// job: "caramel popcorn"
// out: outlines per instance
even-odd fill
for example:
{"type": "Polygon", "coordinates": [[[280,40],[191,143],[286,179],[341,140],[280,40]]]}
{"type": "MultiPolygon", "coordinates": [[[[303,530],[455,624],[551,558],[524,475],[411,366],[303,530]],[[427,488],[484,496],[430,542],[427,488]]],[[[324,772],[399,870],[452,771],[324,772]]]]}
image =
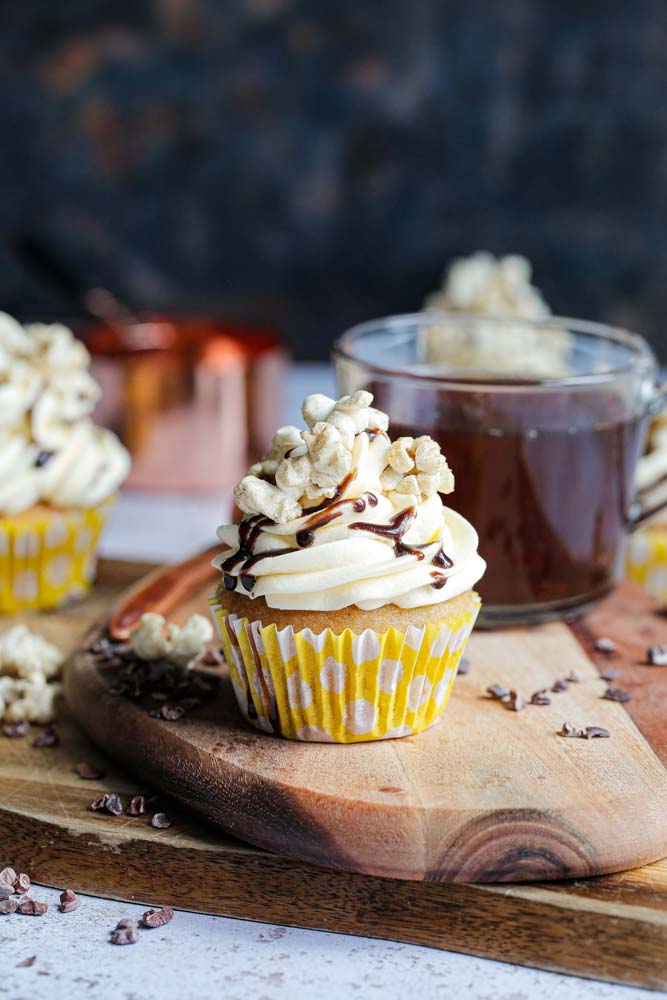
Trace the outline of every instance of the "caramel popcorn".
{"type": "MultiPolygon", "coordinates": [[[[290,425],[276,432],[270,450],[235,487],[237,505],[245,514],[262,514],[278,525],[300,518],[304,511],[333,496],[352,471],[357,437],[368,430],[387,432],[388,416],[371,406],[374,398],[370,392],[360,390],[336,401],[323,394],[311,394],[303,401],[302,412],[307,428],[301,431],[290,425]]],[[[386,437],[378,444],[386,449],[385,466],[380,477],[383,489],[427,499],[438,492],[452,492],[453,477],[437,443],[428,437],[413,438],[403,437],[391,444],[386,437]]],[[[383,452],[375,450],[375,461],[382,460],[383,452]]]]}
{"type": "Polygon", "coordinates": [[[277,523],[285,523],[301,516],[301,507],[297,501],[269,482],[254,475],[245,475],[235,488],[234,493],[238,507],[246,514],[262,514],[277,523]]]}
{"type": "Polygon", "coordinates": [[[25,625],[17,625],[0,636],[0,673],[7,676],[27,678],[40,674],[47,678],[53,678],[58,674],[63,662],[63,656],[57,648],[39,635],[30,631],[25,625]]]}
{"type": "Polygon", "coordinates": [[[384,488],[402,495],[408,494],[426,500],[438,493],[451,493],[454,488],[454,477],[437,442],[427,436],[421,436],[416,439],[409,437],[402,437],[393,442],[387,453],[387,467],[382,474],[381,481],[384,488]]]}
{"type": "Polygon", "coordinates": [[[213,636],[213,628],[208,619],[198,614],[193,614],[182,628],[174,623],[167,624],[164,616],[154,613],[144,613],[139,624],[130,637],[130,646],[135,655],[140,659],[146,660],[165,659],[174,664],[183,667],[195,660],[203,653],[206,644],[213,636]]]}
{"type": "Polygon", "coordinates": [[[471,313],[494,315],[511,315],[535,319],[549,316],[550,310],[539,291],[531,282],[532,270],[530,263],[526,258],[518,255],[508,255],[497,258],[486,252],[477,252],[468,257],[455,259],[448,269],[441,289],[429,296],[426,302],[426,309],[445,311],[453,310],[471,313]]]}
{"type": "Polygon", "coordinates": [[[61,685],[52,681],[59,673],[64,657],[58,649],[42,637],[32,632],[25,625],[17,625],[0,636],[0,718],[9,723],[23,721],[45,723],[52,721],[54,716],[54,702],[61,689],[61,685]]]}
{"type": "Polygon", "coordinates": [[[21,679],[15,681],[11,699],[6,706],[4,714],[5,721],[12,722],[28,721],[43,725],[52,721],[55,715],[54,703],[62,688],[59,683],[49,683],[43,674],[36,674],[29,679],[21,679]]]}

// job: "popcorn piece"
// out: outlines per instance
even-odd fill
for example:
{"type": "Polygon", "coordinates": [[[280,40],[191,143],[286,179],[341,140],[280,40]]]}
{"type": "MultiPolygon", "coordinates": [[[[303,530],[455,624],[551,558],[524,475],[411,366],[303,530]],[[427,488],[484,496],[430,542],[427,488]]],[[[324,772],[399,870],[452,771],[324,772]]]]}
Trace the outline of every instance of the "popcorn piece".
{"type": "Polygon", "coordinates": [[[177,632],[171,640],[171,647],[168,653],[168,660],[180,666],[185,666],[200,656],[205,646],[213,637],[213,630],[212,623],[202,615],[193,614],[181,629],[176,626],[177,632]]]}
{"type": "Polygon", "coordinates": [[[277,430],[273,437],[271,448],[261,460],[250,468],[249,474],[258,477],[264,477],[273,478],[280,464],[288,453],[304,454],[305,450],[299,428],[292,425],[285,425],[277,430]]]}
{"type": "Polygon", "coordinates": [[[449,493],[454,489],[454,477],[436,441],[425,435],[415,439],[408,437],[401,437],[391,444],[387,452],[387,466],[380,477],[384,488],[399,494],[412,494],[427,500],[438,492],[449,493]]]}
{"type": "Polygon", "coordinates": [[[524,257],[512,255],[497,258],[487,252],[478,252],[468,257],[456,259],[448,269],[442,288],[427,299],[427,309],[444,311],[453,310],[482,314],[511,315],[530,318],[541,318],[549,315],[550,311],[539,291],[531,282],[532,270],[529,261],[524,257]]]}
{"type": "Polygon", "coordinates": [[[402,478],[402,474],[391,467],[391,466],[387,466],[381,475],[380,480],[382,485],[385,490],[390,491],[394,490],[402,478]]]}
{"type": "Polygon", "coordinates": [[[392,443],[387,453],[387,461],[391,468],[400,473],[404,474],[410,472],[414,466],[414,439],[410,437],[401,437],[392,443]]]}
{"type": "Polygon", "coordinates": [[[409,475],[403,477],[395,489],[395,492],[402,494],[410,494],[420,497],[421,491],[417,476],[413,475],[409,475]]]}
{"type": "Polygon", "coordinates": [[[311,475],[311,461],[307,454],[297,458],[284,458],[276,471],[275,478],[277,487],[287,494],[297,499],[305,492],[311,475]]]}
{"type": "Polygon", "coordinates": [[[350,472],[352,460],[352,452],[346,445],[339,430],[328,423],[320,422],[315,424],[312,433],[305,431],[301,434],[307,445],[312,464],[312,480],[315,485],[327,488],[333,486],[337,486],[350,472]]]}
{"type": "Polygon", "coordinates": [[[336,405],[336,401],[323,394],[317,393],[306,397],[302,405],[302,415],[305,422],[311,430],[314,428],[315,424],[325,421],[336,405]]]}
{"type": "Polygon", "coordinates": [[[208,619],[198,614],[193,614],[182,628],[174,623],[167,624],[164,616],[154,613],[144,613],[141,618],[140,623],[130,636],[130,646],[137,658],[146,660],[165,659],[177,666],[186,666],[201,655],[207,642],[213,637],[213,628],[208,619]]]}
{"type": "Polygon", "coordinates": [[[237,504],[244,513],[253,514],[263,514],[276,523],[284,523],[297,518],[301,515],[301,507],[293,497],[287,495],[277,487],[255,476],[245,475],[235,488],[234,492],[237,504]]]}
{"type": "Polygon", "coordinates": [[[17,698],[16,688],[16,679],[8,676],[0,676],[0,719],[4,718],[7,707],[17,698]]]}
{"type": "Polygon", "coordinates": [[[159,659],[167,656],[168,644],[165,632],[165,620],[163,616],[155,613],[144,613],[141,618],[139,626],[132,633],[130,639],[130,646],[135,655],[141,659],[148,660],[159,659]]]}
{"type": "Polygon", "coordinates": [[[60,693],[63,687],[58,683],[48,683],[43,675],[37,673],[29,679],[17,679],[14,684],[13,699],[6,707],[4,714],[5,721],[12,722],[28,721],[43,724],[53,721],[55,714],[54,704],[56,698],[60,693]]]}
{"type": "Polygon", "coordinates": [[[54,701],[61,689],[60,684],[48,682],[59,673],[64,658],[60,651],[42,637],[32,632],[24,625],[17,625],[0,636],[0,718],[8,722],[27,721],[41,723],[52,722],[54,715],[54,701]]]}
{"type": "Polygon", "coordinates": [[[54,678],[59,672],[64,659],[60,650],[39,635],[32,632],[24,625],[16,625],[0,636],[0,674],[13,677],[28,678],[40,675],[46,678],[54,678]]]}

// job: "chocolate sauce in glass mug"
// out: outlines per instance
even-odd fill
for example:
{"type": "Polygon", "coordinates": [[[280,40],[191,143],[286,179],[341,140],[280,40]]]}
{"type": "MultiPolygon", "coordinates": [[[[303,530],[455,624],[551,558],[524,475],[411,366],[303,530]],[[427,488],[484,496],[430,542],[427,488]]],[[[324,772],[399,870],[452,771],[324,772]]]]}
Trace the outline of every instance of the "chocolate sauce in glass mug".
{"type": "MultiPolygon", "coordinates": [[[[577,612],[607,592],[621,578],[624,542],[636,497],[634,486],[635,465],[643,446],[649,412],[658,408],[657,366],[648,346],[640,337],[594,325],[556,319],[546,324],[548,335],[568,337],[562,369],[551,379],[509,375],[507,363],[497,375],[460,364],[447,367],[427,361],[423,330],[434,336],[434,318],[417,315],[364,324],[343,336],[334,350],[342,391],[365,387],[375,395],[374,405],[389,414],[391,436],[428,434],[439,442],[455,475],[456,491],[444,501],[467,518],[479,533],[479,553],[488,561],[486,574],[476,587],[482,598],[485,624],[528,623],[577,612]]],[[[508,348],[521,352],[522,334],[528,333],[532,349],[541,324],[497,320],[508,348]]],[[[458,349],[470,317],[441,317],[443,338],[455,323],[458,349]]]]}

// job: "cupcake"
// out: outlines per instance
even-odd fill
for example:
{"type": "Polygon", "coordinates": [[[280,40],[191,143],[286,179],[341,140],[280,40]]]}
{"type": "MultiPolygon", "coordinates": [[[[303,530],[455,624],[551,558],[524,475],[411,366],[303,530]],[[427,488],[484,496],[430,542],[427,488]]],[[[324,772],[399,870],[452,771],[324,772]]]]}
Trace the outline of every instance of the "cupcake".
{"type": "Polygon", "coordinates": [[[348,743],[418,734],[436,722],[445,708],[463,650],[481,605],[473,588],[486,568],[477,551],[477,534],[465,518],[443,505],[440,494],[452,492],[455,481],[438,444],[429,437],[389,439],[387,415],[373,408],[371,393],[360,391],[336,401],[320,394],[307,396],[301,411],[308,428],[282,427],[275,434],[271,450],[235,487],[236,502],[245,515],[239,525],[222,526],[217,534],[227,548],[213,561],[223,576],[211,603],[240,709],[253,726],[269,733],[297,740],[348,743]]]}
{"type": "Polygon", "coordinates": [[[130,462],[128,453],[111,432],[93,425],[89,416],[101,392],[88,370],[90,358],[84,345],[65,326],[36,324],[22,326],[9,316],[0,312],[0,612],[51,608],[86,592],[95,575],[95,549],[114,494],[128,474],[130,462]]]}

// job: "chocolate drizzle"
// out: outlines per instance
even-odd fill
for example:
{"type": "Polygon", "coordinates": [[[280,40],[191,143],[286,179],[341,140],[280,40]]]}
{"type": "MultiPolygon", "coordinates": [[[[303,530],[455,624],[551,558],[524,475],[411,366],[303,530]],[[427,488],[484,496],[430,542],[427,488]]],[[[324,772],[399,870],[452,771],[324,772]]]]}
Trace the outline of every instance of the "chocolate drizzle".
{"type": "Polygon", "coordinates": [[[424,557],[424,553],[417,547],[406,545],[402,540],[414,521],[416,516],[415,508],[409,507],[399,513],[387,524],[378,524],[362,522],[355,522],[348,525],[352,529],[362,530],[389,539],[393,542],[396,557],[408,554],[415,555],[421,561],[424,557]]]}
{"type": "Polygon", "coordinates": [[[433,565],[435,565],[445,569],[450,569],[453,565],[453,560],[449,558],[441,547],[435,555],[432,560],[433,565]]]}
{"type": "Polygon", "coordinates": [[[432,572],[431,575],[433,579],[433,583],[430,585],[435,589],[442,589],[445,585],[448,579],[443,575],[436,572],[432,572]]]}
{"type": "Polygon", "coordinates": [[[377,498],[373,493],[369,493],[364,496],[344,500],[332,501],[329,506],[315,513],[309,518],[304,527],[296,535],[297,545],[302,548],[312,545],[315,535],[315,531],[341,516],[346,505],[350,505],[357,514],[364,511],[367,505],[376,506],[378,502],[377,498]]]}

